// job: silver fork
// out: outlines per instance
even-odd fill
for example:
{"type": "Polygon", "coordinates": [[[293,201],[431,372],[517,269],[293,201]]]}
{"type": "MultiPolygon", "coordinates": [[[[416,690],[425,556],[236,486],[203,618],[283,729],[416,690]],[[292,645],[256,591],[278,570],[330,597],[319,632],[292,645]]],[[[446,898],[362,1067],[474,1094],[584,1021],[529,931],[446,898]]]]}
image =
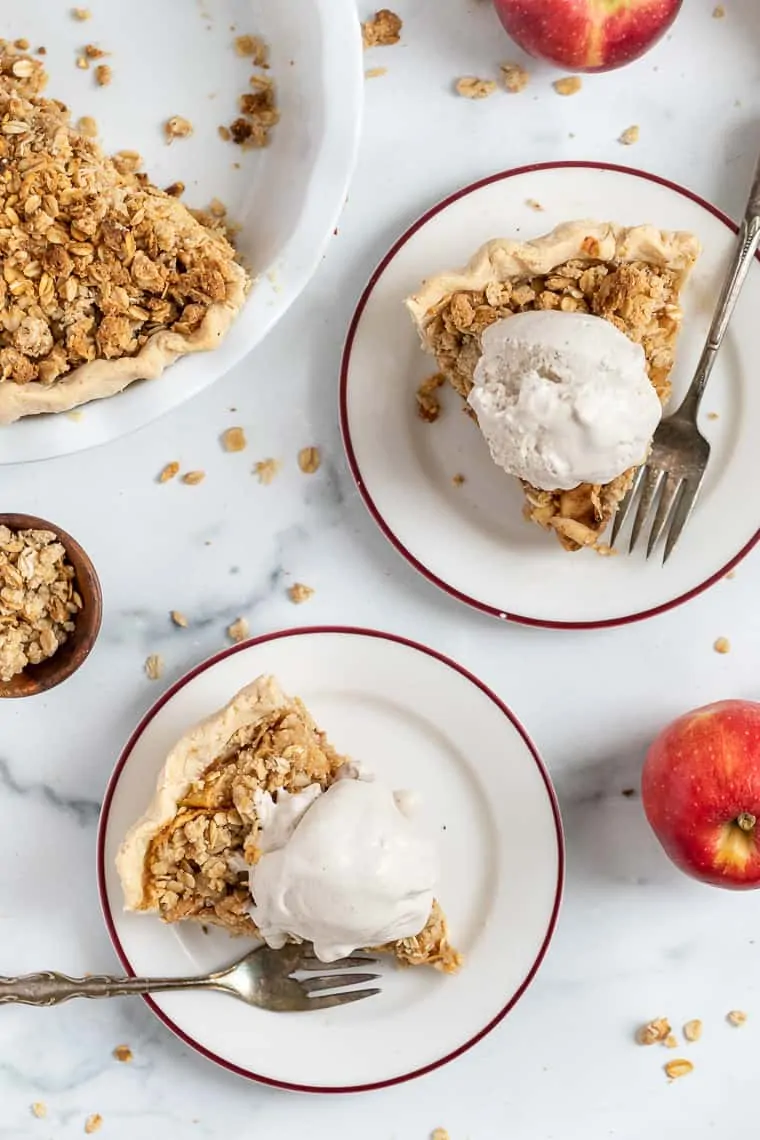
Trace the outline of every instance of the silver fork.
{"type": "Polygon", "coordinates": [[[322,1010],[362,1000],[380,993],[380,988],[344,989],[375,980],[380,975],[371,973],[329,973],[334,970],[375,964],[376,959],[360,956],[350,956],[330,964],[319,961],[308,946],[299,945],[277,950],[259,947],[226,969],[199,976],[160,978],[116,977],[103,975],[74,978],[50,971],[17,977],[0,977],[0,1004],[12,1003],[39,1006],[51,1006],[75,998],[99,998],[182,990],[208,989],[227,993],[253,1006],[277,1012],[322,1010]],[[292,976],[299,971],[317,975],[301,980],[292,976]],[[322,990],[339,990],[344,992],[315,996],[322,990]]]}
{"type": "Polygon", "coordinates": [[[613,546],[640,490],[640,499],[631,532],[629,552],[634,550],[656,499],[657,505],[647,544],[647,558],[651,555],[670,520],[663,557],[663,565],[668,560],[692,514],[704,477],[710,454],[710,445],[697,428],[697,419],[700,403],[745,279],[760,244],[760,165],[759,161],[739,232],[736,250],[723,286],[694,378],[680,406],[669,416],[662,420],[654,435],[648,462],[637,472],[631,488],[621,503],[614,522],[611,538],[613,546]]]}

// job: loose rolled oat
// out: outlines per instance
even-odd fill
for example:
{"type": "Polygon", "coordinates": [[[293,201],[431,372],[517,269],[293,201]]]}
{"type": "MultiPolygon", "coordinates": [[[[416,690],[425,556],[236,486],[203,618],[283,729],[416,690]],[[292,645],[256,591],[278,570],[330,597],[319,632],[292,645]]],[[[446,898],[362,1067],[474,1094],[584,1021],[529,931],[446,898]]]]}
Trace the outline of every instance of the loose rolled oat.
{"type": "Polygon", "coordinates": [[[133,1059],[133,1053],[129,1046],[123,1044],[115,1047],[113,1051],[113,1055],[116,1060],[122,1063],[130,1063],[133,1059]]]}
{"type": "Polygon", "coordinates": [[[301,449],[298,454],[298,464],[301,471],[305,474],[315,474],[321,465],[321,454],[319,448],[314,446],[310,446],[301,449]]]}
{"type": "Polygon", "coordinates": [[[174,625],[180,628],[186,628],[188,625],[188,619],[181,611],[172,610],[170,613],[170,617],[174,625]]]}
{"type": "Polygon", "coordinates": [[[670,1080],[674,1080],[689,1074],[694,1071],[694,1066],[692,1062],[686,1059],[674,1059],[663,1066],[666,1074],[670,1080]]]}
{"type": "Polygon", "coordinates": [[[89,1116],[85,1122],[84,1131],[87,1134],[91,1134],[97,1131],[101,1128],[103,1121],[102,1116],[98,1113],[94,1113],[89,1116]]]}
{"type": "Polygon", "coordinates": [[[168,143],[170,143],[175,139],[179,139],[189,137],[193,132],[193,125],[189,120],[179,115],[176,115],[169,118],[164,125],[164,132],[168,143]]]}
{"type": "Polygon", "coordinates": [[[479,100],[491,96],[496,90],[498,85],[493,81],[480,78],[473,76],[465,76],[458,79],[455,84],[455,91],[461,96],[473,100],[479,100]]]}
{"type": "Polygon", "coordinates": [[[245,449],[247,445],[245,433],[242,427],[231,427],[222,432],[221,441],[223,449],[228,452],[239,452],[245,449]]]}
{"type": "Polygon", "coordinates": [[[205,471],[201,470],[193,470],[183,474],[180,481],[184,484],[193,486],[200,484],[205,478],[205,471]]]}
{"type": "Polygon", "coordinates": [[[64,547],[53,532],[33,529],[14,531],[0,524],[0,680],[7,682],[30,665],[35,665],[52,657],[73,631],[77,613],[82,609],[82,599],[76,588],[75,571],[68,559],[64,547]]]}
{"type": "Polygon", "coordinates": [[[698,1041],[701,1037],[703,1028],[701,1020],[697,1019],[693,1019],[686,1022],[683,1027],[684,1038],[691,1043],[698,1041]]]}
{"type": "Polygon", "coordinates": [[[302,583],[294,583],[287,591],[290,601],[294,604],[302,604],[309,600],[315,593],[314,589],[302,583]]]}
{"type": "Polygon", "coordinates": [[[156,479],[160,483],[164,483],[174,478],[179,473],[180,465],[177,461],[172,461],[164,466],[156,479]]]}
{"type": "Polygon", "coordinates": [[[670,1024],[666,1018],[661,1017],[652,1020],[639,1028],[636,1034],[636,1039],[639,1044],[648,1046],[665,1040],[671,1032],[671,1028],[670,1024]]]}
{"type": "Polygon", "coordinates": [[[582,87],[582,79],[578,76],[570,76],[554,81],[552,85],[556,93],[562,96],[570,96],[580,91],[582,87]]]}
{"type": "Polygon", "coordinates": [[[227,629],[228,638],[235,643],[239,643],[243,641],[248,637],[249,629],[248,623],[245,618],[240,617],[233,622],[227,629]]]}
{"type": "Polygon", "coordinates": [[[727,1015],[727,1020],[733,1027],[739,1027],[745,1024],[748,1018],[746,1012],[739,1010],[732,1010],[727,1015]]]}
{"type": "Polygon", "coordinates": [[[500,69],[505,88],[510,93],[519,93],[525,88],[529,80],[529,74],[525,68],[518,63],[512,62],[506,62],[500,65],[500,69]]]}
{"type": "Polygon", "coordinates": [[[147,657],[144,665],[145,673],[149,680],[157,680],[162,676],[163,670],[163,660],[161,656],[157,654],[152,654],[147,657]]]}
{"type": "Polygon", "coordinates": [[[280,469],[280,462],[273,458],[268,458],[257,462],[254,466],[253,471],[261,484],[270,485],[280,469]]]}
{"type": "Polygon", "coordinates": [[[47,1106],[42,1102],[34,1102],[31,1106],[31,1111],[34,1116],[39,1119],[44,1119],[47,1115],[47,1106]]]}
{"type": "Polygon", "coordinates": [[[623,145],[633,145],[639,141],[640,133],[640,129],[638,125],[632,125],[624,130],[619,137],[619,142],[623,145]]]}

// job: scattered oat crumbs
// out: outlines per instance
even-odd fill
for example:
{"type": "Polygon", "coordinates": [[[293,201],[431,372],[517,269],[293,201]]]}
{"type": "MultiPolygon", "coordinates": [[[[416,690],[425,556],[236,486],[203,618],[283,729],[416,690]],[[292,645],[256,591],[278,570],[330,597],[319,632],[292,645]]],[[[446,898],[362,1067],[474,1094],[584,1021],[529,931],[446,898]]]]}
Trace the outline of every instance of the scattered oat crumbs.
{"type": "Polygon", "coordinates": [[[452,478],[452,482],[455,487],[460,487],[466,482],[466,477],[460,473],[456,473],[452,478]]]}
{"type": "Polygon", "coordinates": [[[66,418],[75,422],[80,422],[83,418],[84,413],[75,409],[66,413],[66,418]]]}
{"type": "Polygon", "coordinates": [[[437,1128],[432,1132],[431,1136],[431,1140],[450,1140],[449,1134],[447,1130],[442,1128],[437,1128]]]}
{"type": "Polygon", "coordinates": [[[185,614],[180,611],[173,610],[169,612],[171,620],[174,625],[180,628],[187,628],[188,624],[188,620],[185,614]]]}
{"type": "Polygon", "coordinates": [[[736,575],[735,570],[734,572],[733,570],[728,572],[725,576],[726,579],[731,580],[735,579],[736,575]]]}
{"type": "Polygon", "coordinates": [[[220,138],[224,141],[230,141],[232,137],[230,129],[227,126],[221,125],[217,127],[217,132],[220,138]]]}
{"type": "Polygon", "coordinates": [[[314,445],[300,449],[297,459],[300,470],[305,474],[313,474],[317,472],[321,464],[321,456],[320,449],[314,445]]]}
{"type": "Polygon", "coordinates": [[[455,83],[455,89],[458,95],[471,100],[478,100],[486,98],[493,94],[496,90],[497,86],[494,81],[480,78],[473,76],[465,76],[458,79],[455,83]]]}
{"type": "Polygon", "coordinates": [[[179,199],[185,190],[185,183],[178,180],[166,186],[164,191],[168,196],[179,199]]]}
{"type": "Polygon", "coordinates": [[[697,1019],[693,1019],[686,1022],[683,1027],[683,1033],[685,1040],[691,1043],[698,1041],[701,1038],[703,1026],[701,1020],[697,1019]]]}
{"type": "Polygon", "coordinates": [[[399,42],[403,23],[400,17],[388,9],[381,9],[376,12],[374,16],[362,24],[362,38],[365,49],[377,46],[390,46],[399,42]]]}
{"type": "Polygon", "coordinates": [[[162,484],[176,477],[180,469],[180,464],[176,461],[171,461],[164,466],[158,476],[157,481],[162,484]]]}
{"type": "Polygon", "coordinates": [[[178,114],[169,118],[164,125],[164,132],[168,143],[170,143],[175,139],[180,139],[189,137],[193,132],[193,127],[191,122],[178,114]]]}
{"type": "Polygon", "coordinates": [[[314,595],[315,590],[311,587],[302,583],[294,583],[287,591],[290,601],[294,604],[302,604],[309,600],[314,595]]]}
{"type": "Polygon", "coordinates": [[[543,212],[544,208],[541,203],[534,199],[530,198],[526,200],[526,205],[531,209],[537,212],[543,212]]]}
{"type": "Polygon", "coordinates": [[[14,46],[21,51],[27,51],[30,47],[30,41],[27,39],[22,37],[15,40],[14,42],[14,46]]]}
{"type": "Polygon", "coordinates": [[[89,62],[85,55],[79,55],[76,60],[76,64],[77,68],[84,70],[89,68],[89,62]]]}
{"type": "Polygon", "coordinates": [[[529,79],[529,73],[521,64],[514,62],[506,62],[500,65],[500,70],[506,91],[510,93],[519,93],[527,86],[529,79]]]}
{"type": "Polygon", "coordinates": [[[227,429],[222,433],[221,442],[223,449],[227,452],[241,452],[246,448],[247,444],[245,433],[242,427],[234,426],[227,429]]]}
{"type": "Polygon", "coordinates": [[[671,1026],[667,1019],[662,1017],[654,1019],[639,1028],[636,1034],[636,1040],[639,1044],[648,1046],[665,1040],[671,1032],[671,1026]]]}
{"type": "Polygon", "coordinates": [[[416,393],[417,411],[419,417],[429,423],[436,422],[441,412],[441,407],[439,399],[435,394],[436,390],[444,384],[445,378],[442,374],[436,373],[425,379],[419,386],[416,393]]]}
{"type": "Polygon", "coordinates": [[[633,125],[622,131],[618,141],[623,145],[630,146],[638,142],[640,137],[640,129],[638,125],[633,125]]]}
{"type": "Polygon", "coordinates": [[[664,1064],[664,1069],[666,1074],[671,1081],[689,1074],[693,1071],[694,1067],[693,1063],[686,1059],[682,1058],[673,1060],[664,1064]]]}
{"type": "Polygon", "coordinates": [[[34,1102],[31,1106],[31,1111],[34,1116],[39,1119],[44,1119],[47,1115],[47,1106],[42,1102],[34,1102]]]}
{"type": "Polygon", "coordinates": [[[110,54],[96,45],[91,43],[84,46],[84,55],[90,60],[94,60],[104,58],[110,54]]]}
{"type": "Polygon", "coordinates": [[[95,70],[95,76],[97,84],[102,87],[110,85],[112,81],[112,68],[108,65],[100,64],[95,70]]]}
{"type": "Polygon", "coordinates": [[[146,658],[144,666],[145,672],[149,680],[156,680],[160,678],[163,672],[163,660],[161,656],[157,654],[152,654],[146,658]]]}
{"type": "Polygon", "coordinates": [[[245,618],[239,617],[227,628],[227,634],[231,641],[235,643],[239,643],[243,641],[248,637],[249,631],[249,625],[245,618]]]}
{"type": "Polygon", "coordinates": [[[133,1059],[133,1053],[129,1046],[122,1044],[116,1046],[113,1051],[113,1055],[116,1060],[122,1063],[131,1063],[133,1059]]]}
{"type": "Polygon", "coordinates": [[[579,92],[582,87],[582,79],[578,76],[570,76],[554,81],[552,85],[556,93],[562,96],[570,96],[579,92]]]}
{"type": "Polygon", "coordinates": [[[375,68],[366,69],[364,73],[365,78],[369,79],[381,77],[387,74],[387,67],[373,67],[375,68]]]}
{"type": "Polygon", "coordinates": [[[81,22],[87,21],[91,18],[92,14],[88,8],[76,7],[71,10],[71,14],[74,19],[81,22]]]}
{"type": "Polygon", "coordinates": [[[137,151],[131,150],[119,150],[113,157],[114,164],[118,172],[123,175],[131,174],[136,172],[142,164],[142,157],[137,151]]]}
{"type": "Polygon", "coordinates": [[[269,49],[264,40],[257,36],[245,34],[236,37],[234,41],[234,47],[237,55],[251,58],[255,67],[269,68],[269,49]]]}
{"type": "Polygon", "coordinates": [[[668,1034],[663,1043],[665,1047],[669,1049],[675,1049],[678,1045],[678,1041],[676,1036],[672,1033],[668,1034]]]}
{"type": "Polygon", "coordinates": [[[205,478],[205,471],[201,470],[193,470],[185,473],[181,478],[181,482],[187,485],[194,486],[200,484],[205,478]]]}
{"type": "Polygon", "coordinates": [[[745,1024],[748,1018],[746,1012],[739,1010],[732,1010],[727,1015],[727,1020],[733,1027],[739,1027],[745,1024]]]}
{"type": "Polygon", "coordinates": [[[719,419],[719,413],[712,411],[714,412],[709,412],[707,416],[708,420],[710,420],[714,421],[719,419]]]}
{"type": "Polygon", "coordinates": [[[712,14],[713,18],[717,19],[721,19],[725,17],[726,13],[725,7],[722,5],[717,5],[713,10],[712,14]]]}
{"type": "Polygon", "coordinates": [[[279,471],[280,465],[279,461],[273,458],[268,458],[256,463],[253,469],[253,473],[257,476],[260,483],[269,486],[279,471]]]}
{"type": "Polygon", "coordinates": [[[91,1134],[101,1129],[103,1119],[99,1113],[94,1113],[89,1116],[85,1122],[84,1131],[87,1134],[91,1134]]]}
{"type": "Polygon", "coordinates": [[[89,116],[83,116],[78,119],[77,124],[77,130],[86,137],[91,138],[96,138],[98,133],[98,129],[96,120],[89,116]]]}
{"type": "Polygon", "coordinates": [[[723,655],[729,653],[731,647],[728,639],[724,637],[719,637],[714,643],[713,648],[715,652],[723,655]]]}

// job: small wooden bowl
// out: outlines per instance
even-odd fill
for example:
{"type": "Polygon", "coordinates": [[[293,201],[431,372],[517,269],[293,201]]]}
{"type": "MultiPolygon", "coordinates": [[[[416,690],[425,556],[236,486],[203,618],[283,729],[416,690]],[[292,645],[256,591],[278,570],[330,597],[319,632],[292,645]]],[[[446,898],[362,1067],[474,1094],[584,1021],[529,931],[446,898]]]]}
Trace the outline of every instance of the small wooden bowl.
{"type": "Polygon", "coordinates": [[[52,531],[64,547],[69,561],[74,568],[76,587],[82,599],[82,608],[75,617],[75,628],[53,656],[36,665],[31,665],[7,682],[0,681],[0,699],[31,696],[53,688],[71,676],[87,658],[98,636],[102,618],[102,595],[100,583],[92,562],[81,546],[69,535],[58,527],[40,518],[23,514],[0,514],[0,524],[12,530],[35,529],[52,531]]]}

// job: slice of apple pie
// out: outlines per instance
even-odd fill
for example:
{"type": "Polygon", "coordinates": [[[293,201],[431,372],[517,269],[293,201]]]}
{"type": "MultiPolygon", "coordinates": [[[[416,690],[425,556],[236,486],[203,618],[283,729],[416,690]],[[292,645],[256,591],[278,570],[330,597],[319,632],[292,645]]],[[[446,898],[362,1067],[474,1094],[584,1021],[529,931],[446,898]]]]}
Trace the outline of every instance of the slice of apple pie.
{"type": "MultiPolygon", "coordinates": [[[[439,370],[466,401],[471,391],[484,331],[498,321],[518,313],[541,310],[591,314],[606,319],[643,349],[648,377],[663,406],[670,395],[670,376],[682,314],[679,302],[681,288],[700,251],[697,239],[689,233],[662,231],[648,225],[626,228],[610,223],[578,221],[561,224],[549,234],[530,241],[491,240],[481,247],[464,269],[431,277],[406,302],[426,350],[434,355],[439,370]]],[[[629,467],[607,483],[583,483],[568,489],[540,489],[523,479],[526,518],[554,532],[566,550],[600,546],[599,541],[632,482],[636,467],[629,467]]]]}
{"type": "MultiPolygon", "coordinates": [[[[262,792],[277,800],[278,793],[294,796],[310,787],[318,794],[346,776],[347,759],[334,750],[300,701],[286,696],[274,678],[263,676],[242,690],[222,709],[189,731],[170,752],[159,776],[154,797],[143,817],[131,828],[116,857],[127,910],[154,913],[167,923],[188,920],[217,925],[236,935],[259,935],[251,913],[253,903],[248,872],[262,856],[260,807],[262,792]]],[[[381,947],[406,965],[430,965],[450,974],[458,968],[462,959],[449,943],[446,920],[437,902],[433,902],[426,925],[418,933],[381,947]]]]}

